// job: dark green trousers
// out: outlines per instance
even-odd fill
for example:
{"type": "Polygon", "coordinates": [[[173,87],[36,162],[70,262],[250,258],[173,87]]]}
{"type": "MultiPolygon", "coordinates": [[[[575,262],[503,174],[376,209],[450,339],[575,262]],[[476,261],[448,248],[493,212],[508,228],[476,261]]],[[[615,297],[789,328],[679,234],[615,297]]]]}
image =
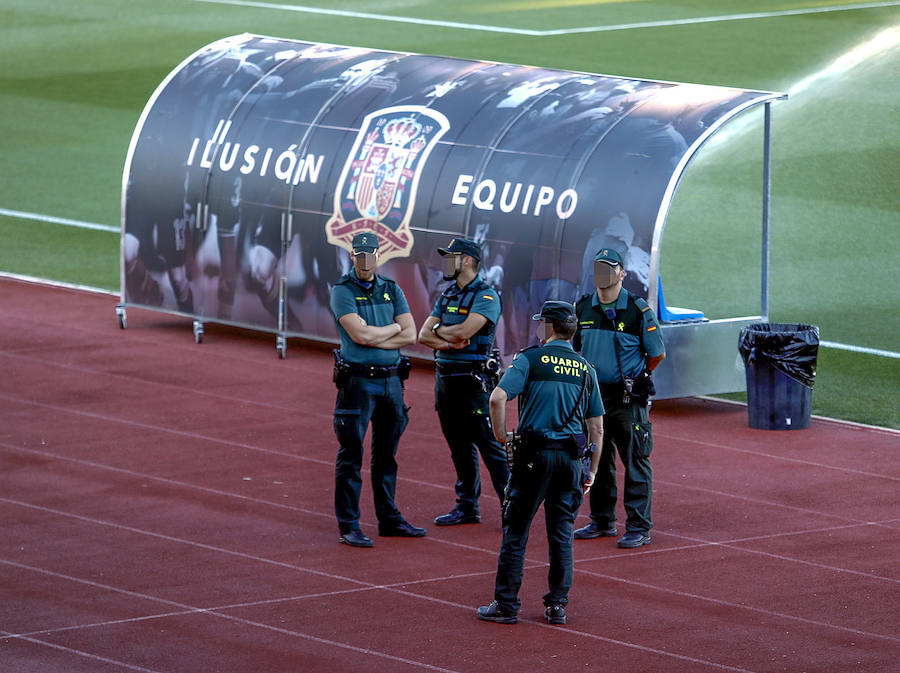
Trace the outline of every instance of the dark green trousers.
{"type": "Polygon", "coordinates": [[[616,520],[615,510],[618,494],[616,479],[616,454],[620,458],[625,470],[623,501],[626,513],[626,532],[647,532],[653,527],[651,515],[652,493],[652,468],[650,462],[652,447],[652,428],[648,415],[648,409],[639,403],[622,404],[604,400],[606,411],[600,463],[595,482],[590,492],[591,519],[604,529],[609,528],[616,520]]]}
{"type": "Polygon", "coordinates": [[[543,501],[549,548],[548,592],[543,596],[544,605],[566,605],[574,574],[573,547],[574,521],[583,498],[581,462],[564,449],[538,450],[532,461],[517,460],[511,475],[503,510],[503,533],[495,585],[495,599],[506,613],[517,614],[520,606],[518,595],[522,580],[525,552],[532,520],[543,501]]]}

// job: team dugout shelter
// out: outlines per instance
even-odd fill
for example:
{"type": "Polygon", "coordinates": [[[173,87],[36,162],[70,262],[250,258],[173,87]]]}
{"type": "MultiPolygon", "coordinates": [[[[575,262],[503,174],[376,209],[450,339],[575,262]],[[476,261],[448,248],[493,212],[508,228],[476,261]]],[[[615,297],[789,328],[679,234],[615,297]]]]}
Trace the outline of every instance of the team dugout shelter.
{"type": "MultiPolygon", "coordinates": [[[[746,378],[736,348],[741,326],[767,319],[771,104],[785,94],[723,87],[655,81],[454,58],[304,42],[245,34],[216,41],[189,56],[164,79],[143,109],[127,151],[122,187],[121,299],[115,310],[124,329],[129,305],[192,317],[195,340],[202,341],[204,323],[215,322],[274,333],[278,353],[284,358],[288,337],[336,343],[338,334],[328,305],[331,286],[352,268],[349,245],[355,234],[369,230],[380,238],[380,272],[400,282],[418,325],[427,317],[445,284],[438,250],[458,235],[482,244],[481,274],[500,294],[503,308],[496,341],[507,362],[519,350],[537,341],[531,317],[548,298],[572,301],[593,290],[593,257],[601,247],[615,247],[625,260],[627,290],[647,300],[659,316],[668,357],[655,374],[659,398],[744,390],[746,378]],[[678,182],[697,151],[727,122],[756,106],[765,106],[760,315],[710,320],[700,310],[666,307],[659,273],[666,219],[678,182]]],[[[430,358],[432,352],[416,345],[409,355],[430,358]]]]}

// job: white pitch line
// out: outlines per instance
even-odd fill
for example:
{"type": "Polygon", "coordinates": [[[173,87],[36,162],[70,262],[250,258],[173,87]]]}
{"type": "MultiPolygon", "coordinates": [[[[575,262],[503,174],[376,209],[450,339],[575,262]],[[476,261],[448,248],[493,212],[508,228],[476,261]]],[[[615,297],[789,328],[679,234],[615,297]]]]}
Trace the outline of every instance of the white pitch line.
{"type": "Polygon", "coordinates": [[[535,37],[556,36],[573,34],[617,31],[731,21],[781,17],[900,6],[900,0],[892,0],[880,2],[858,3],[826,7],[758,12],[702,17],[569,28],[550,30],[536,30],[409,17],[344,10],[339,10],[247,0],[193,0],[197,2],[289,11],[391,22],[520,35],[535,37]]]}
{"type": "Polygon", "coordinates": [[[820,341],[819,345],[822,347],[830,348],[852,352],[896,359],[900,359],[900,352],[896,352],[885,350],[858,346],[839,343],[828,341],[820,341]]]}
{"type": "Polygon", "coordinates": [[[343,10],[330,9],[245,0],[193,0],[197,2],[263,8],[342,17],[366,19],[380,21],[472,30],[531,36],[541,36],[544,31],[457,22],[398,16],[343,10]]]}
{"type": "Polygon", "coordinates": [[[551,36],[583,33],[617,31],[648,28],[676,26],[709,23],[781,17],[868,9],[900,5],[900,0],[893,0],[884,2],[866,3],[860,3],[837,6],[802,9],[793,9],[763,12],[756,12],[693,18],[599,26],[583,27],[554,30],[541,31],[540,36],[551,36]]]}
{"type": "Polygon", "coordinates": [[[76,227],[80,228],[118,233],[122,232],[120,227],[51,216],[28,212],[0,208],[0,216],[6,216],[15,218],[24,219],[76,227]]]}

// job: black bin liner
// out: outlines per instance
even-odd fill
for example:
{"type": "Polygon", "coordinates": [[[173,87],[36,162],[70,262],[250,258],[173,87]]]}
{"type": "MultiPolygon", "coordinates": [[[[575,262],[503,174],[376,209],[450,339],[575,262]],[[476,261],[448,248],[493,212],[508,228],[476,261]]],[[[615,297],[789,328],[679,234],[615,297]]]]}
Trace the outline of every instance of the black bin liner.
{"type": "Polygon", "coordinates": [[[756,323],[745,327],[741,330],[738,347],[746,368],[749,425],[754,428],[779,430],[808,428],[810,421],[812,388],[814,384],[819,340],[819,327],[802,324],[768,323],[756,323]]]}

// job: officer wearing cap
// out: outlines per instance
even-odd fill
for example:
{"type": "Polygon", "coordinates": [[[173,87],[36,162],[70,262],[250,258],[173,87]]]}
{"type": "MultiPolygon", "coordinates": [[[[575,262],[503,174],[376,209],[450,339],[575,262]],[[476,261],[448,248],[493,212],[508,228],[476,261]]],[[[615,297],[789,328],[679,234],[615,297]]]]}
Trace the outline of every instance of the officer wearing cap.
{"type": "Polygon", "coordinates": [[[451,512],[435,518],[435,524],[445,526],[480,522],[479,500],[481,489],[478,456],[480,452],[489,473],[493,487],[501,501],[508,477],[505,449],[494,437],[490,422],[488,397],[499,375],[499,356],[492,354],[495,330],[501,314],[500,296],[478,274],[482,253],[480,245],[471,239],[453,238],[448,247],[437,250],[445,259],[444,279],[452,282],[442,293],[418,334],[419,342],[435,350],[435,391],[436,407],[444,436],[449,446],[457,477],[455,485],[456,503],[451,512]]]}
{"type": "Polygon", "coordinates": [[[624,503],[626,514],[626,533],[617,543],[620,548],[635,548],[650,543],[652,479],[650,460],[652,433],[649,418],[649,398],[654,392],[651,373],[665,357],[665,349],[656,316],[645,300],[630,293],[621,286],[626,275],[620,253],[612,248],[600,248],[594,259],[594,284],[597,292],[586,295],[577,303],[578,329],[573,344],[596,369],[606,413],[605,432],[597,481],[590,494],[591,522],[574,532],[576,540],[617,536],[615,508],[617,497],[616,474],[616,451],[625,467],[624,503]]]}
{"type": "Polygon", "coordinates": [[[503,531],[493,602],[476,610],[479,619],[507,624],[516,623],[520,604],[518,593],[522,580],[525,550],[532,519],[543,501],[549,547],[549,590],[543,597],[546,620],[552,624],[565,624],[569,590],[573,579],[573,535],[574,521],[585,491],[591,488],[598,468],[599,452],[591,452],[594,444],[602,442],[604,411],[594,369],[585,358],[575,353],[569,341],[576,331],[575,307],[566,301],[547,301],[533,318],[541,321],[538,334],[542,345],[526,348],[517,355],[490,397],[490,409],[496,439],[505,441],[512,433],[506,433],[506,403],[518,396],[519,437],[503,509],[503,531]],[[582,463],[589,454],[590,460],[586,472],[582,463]]]}
{"type": "Polygon", "coordinates": [[[363,440],[370,422],[372,426],[371,477],[379,536],[425,537],[425,529],[413,526],[404,519],[395,503],[397,468],[395,457],[399,439],[408,423],[407,408],[404,403],[402,383],[404,359],[399,349],[415,342],[415,325],[404,293],[394,281],[376,273],[379,242],[375,234],[363,231],[352,238],[353,269],[339,280],[332,290],[330,304],[340,338],[340,352],[336,351],[335,381],[338,387],[333,426],[339,443],[336,463],[335,506],[341,542],[354,547],[372,547],[374,542],[359,529],[359,501],[362,482],[360,473],[363,453],[363,440]]]}

